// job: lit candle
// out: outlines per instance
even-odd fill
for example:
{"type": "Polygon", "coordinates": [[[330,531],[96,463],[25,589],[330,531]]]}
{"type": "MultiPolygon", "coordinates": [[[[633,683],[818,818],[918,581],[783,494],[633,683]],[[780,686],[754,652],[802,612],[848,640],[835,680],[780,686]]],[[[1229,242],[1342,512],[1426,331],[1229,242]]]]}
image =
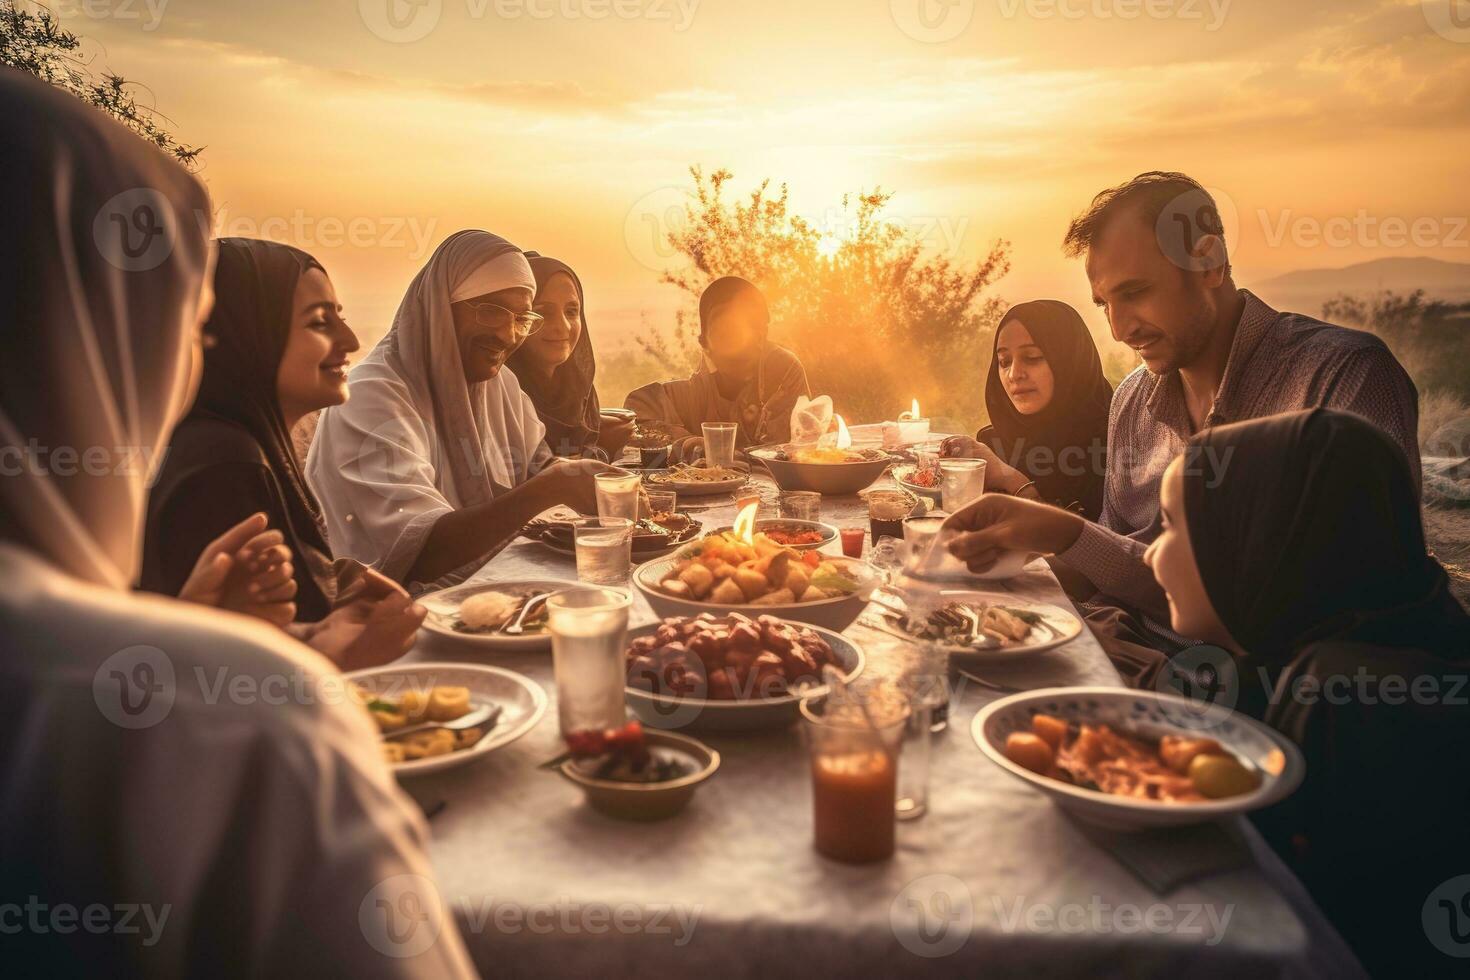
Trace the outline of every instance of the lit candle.
{"type": "Polygon", "coordinates": [[[898,440],[901,445],[911,445],[924,442],[928,439],[930,432],[930,420],[922,416],[919,402],[915,397],[911,403],[911,410],[900,414],[898,420],[898,440]]]}

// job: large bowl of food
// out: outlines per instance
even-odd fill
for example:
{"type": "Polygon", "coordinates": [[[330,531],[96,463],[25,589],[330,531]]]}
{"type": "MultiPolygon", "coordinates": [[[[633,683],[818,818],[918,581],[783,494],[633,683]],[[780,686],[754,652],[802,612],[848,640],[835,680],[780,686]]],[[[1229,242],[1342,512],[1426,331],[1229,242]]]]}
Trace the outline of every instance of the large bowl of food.
{"type": "Polygon", "coordinates": [[[845,448],[785,445],[760,446],[748,451],[748,456],[766,466],[776,483],[784,490],[805,490],[831,495],[854,494],[872,485],[895,459],[891,454],[876,448],[845,448]]]}
{"type": "Polygon", "coordinates": [[[1042,792],[1079,819],[1114,829],[1129,830],[1197,824],[1270,806],[1288,796],[1300,784],[1306,768],[1300,751],[1289,739],[1264,724],[1227,708],[1160,693],[1104,687],[1043,689],[1005,697],[981,709],[972,723],[972,737],[993,763],[1042,792]]]}
{"type": "Polygon", "coordinates": [[[748,543],[732,533],[713,534],[689,545],[672,558],[646,563],[633,574],[633,583],[660,617],[693,617],[703,612],[769,614],[838,631],[846,629],[862,612],[882,576],[868,562],[782,546],[757,532],[748,543]]]}
{"type": "Polygon", "coordinates": [[[728,731],[786,727],[797,720],[802,699],[825,697],[828,689],[821,672],[830,665],[850,681],[863,670],[864,656],[858,645],[834,632],[768,615],[753,618],[739,613],[717,616],[707,613],[694,617],[672,618],[631,631],[627,657],[627,703],[643,722],[655,728],[728,731]]]}

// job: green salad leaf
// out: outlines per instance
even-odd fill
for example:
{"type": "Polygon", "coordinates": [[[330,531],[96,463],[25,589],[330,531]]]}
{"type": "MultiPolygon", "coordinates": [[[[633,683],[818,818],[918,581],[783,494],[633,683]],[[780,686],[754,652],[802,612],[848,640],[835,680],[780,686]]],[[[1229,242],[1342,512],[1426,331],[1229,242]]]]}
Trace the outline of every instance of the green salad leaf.
{"type": "Polygon", "coordinates": [[[812,575],[810,585],[824,590],[839,591],[845,593],[855,593],[859,587],[858,582],[829,566],[822,566],[812,575]]]}

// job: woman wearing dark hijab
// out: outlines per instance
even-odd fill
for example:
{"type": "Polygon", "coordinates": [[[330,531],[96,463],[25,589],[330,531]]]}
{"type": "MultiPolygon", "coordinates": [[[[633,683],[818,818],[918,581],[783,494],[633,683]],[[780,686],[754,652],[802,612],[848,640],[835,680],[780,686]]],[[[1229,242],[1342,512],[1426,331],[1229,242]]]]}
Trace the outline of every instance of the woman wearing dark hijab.
{"type": "MultiPolygon", "coordinates": [[[[1470,667],[1470,618],[1450,592],[1446,572],[1427,551],[1414,479],[1401,449],[1386,434],[1356,415],[1321,408],[1209,429],[1192,439],[1189,451],[1166,470],[1161,487],[1162,532],[1145,557],[1168,597],[1173,630],[1228,650],[1222,696],[1291,737],[1307,755],[1306,781],[1294,796],[1256,820],[1375,974],[1416,961],[1444,964],[1427,941],[1430,916],[1444,926],[1445,911],[1426,907],[1426,898],[1448,876],[1446,860],[1470,817],[1470,709],[1465,698],[1470,667]]],[[[1454,925],[1462,935],[1470,924],[1462,915],[1454,925]]]]}
{"type": "Polygon", "coordinates": [[[630,393],[625,403],[643,423],[654,423],[673,435],[677,455],[686,458],[702,447],[701,427],[704,422],[737,422],[737,448],[789,440],[791,414],[799,397],[810,393],[804,368],[794,353],[769,342],[770,313],[765,297],[753,283],[734,276],[717,279],[706,288],[700,298],[700,344],[704,355],[697,371],[688,379],[649,384],[630,393]]]}
{"type": "Polygon", "coordinates": [[[577,274],[562,261],[527,251],[526,255],[537,286],[532,310],[543,318],[542,327],[525,341],[507,360],[546,429],[545,440],[552,452],[561,457],[592,456],[606,461],[617,457],[631,436],[632,422],[602,417],[595,382],[596,361],[587,324],[583,287],[577,274]]]}
{"type": "Polygon", "coordinates": [[[282,532],[292,557],[296,627],[291,631],[344,667],[368,666],[400,656],[411,643],[421,615],[398,586],[350,561],[333,563],[317,502],[304,481],[289,438],[292,427],[309,413],[346,400],[346,357],[360,346],[342,316],[331,282],[316,259],[293,247],[259,240],[234,238],[219,240],[213,311],[204,328],[207,344],[201,388],[190,413],[174,433],[161,472],[149,495],[142,587],[177,596],[205,546],[230,527],[253,514],[265,514],[269,526],[282,532]]]}
{"type": "Polygon", "coordinates": [[[1104,376],[1095,342],[1079,314],[1067,304],[1047,299],[1013,306],[1000,321],[984,394],[991,423],[974,438],[952,437],[943,444],[943,455],[987,459],[986,489],[1043,500],[1076,511],[1093,521],[1101,515],[1112,388],[1104,376]]]}

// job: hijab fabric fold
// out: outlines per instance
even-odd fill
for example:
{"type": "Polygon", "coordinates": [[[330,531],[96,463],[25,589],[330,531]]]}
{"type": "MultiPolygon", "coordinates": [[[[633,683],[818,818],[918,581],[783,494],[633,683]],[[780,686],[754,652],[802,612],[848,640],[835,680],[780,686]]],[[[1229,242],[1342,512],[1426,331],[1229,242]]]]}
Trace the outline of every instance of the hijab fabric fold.
{"type": "Polygon", "coordinates": [[[589,447],[596,447],[600,429],[600,404],[595,385],[596,362],[587,322],[585,294],[580,279],[572,269],[559,260],[528,251],[526,258],[534,275],[538,295],[553,276],[562,273],[571,279],[580,302],[581,331],[568,360],[555,368],[549,381],[544,383],[531,368],[523,346],[512,355],[507,363],[513,369],[522,388],[535,405],[539,417],[546,429],[546,443],[557,456],[576,456],[589,447]]]}
{"type": "Polygon", "coordinates": [[[6,120],[0,146],[6,230],[0,241],[0,341],[0,456],[8,471],[0,481],[0,529],[69,575],[118,590],[131,588],[141,568],[144,509],[149,483],[186,398],[201,298],[209,273],[209,201],[201,185],[165,154],[60,91],[11,69],[0,68],[0,116],[6,120]]]}
{"type": "Polygon", "coordinates": [[[469,281],[480,294],[511,288],[535,289],[535,279],[519,248],[485,231],[466,230],[446,238],[410,284],[389,332],[350,373],[350,401],[324,411],[307,458],[307,477],[327,517],[328,533],[335,555],[355,558],[399,580],[410,570],[435,522],[446,512],[487,504],[537,473],[551,457],[543,442],[544,428],[512,371],[503,370],[488,382],[466,383],[450,304],[469,281]]]}
{"type": "Polygon", "coordinates": [[[993,430],[992,447],[1006,461],[1027,473],[1044,499],[1066,506],[1077,502],[1090,519],[1096,520],[1101,511],[1105,475],[1100,464],[1105,460],[1112,389],[1104,375],[1096,345],[1081,316],[1068,304],[1053,300],[1040,300],[1016,305],[1005,313],[996,330],[995,347],[999,345],[1001,329],[1012,320],[1023,323],[1046,358],[1055,380],[1052,400],[1042,411],[1029,416],[1017,411],[1002,383],[994,348],[986,382],[985,399],[993,430]]]}
{"type": "Polygon", "coordinates": [[[1446,572],[1428,552],[1413,477],[1401,450],[1387,435],[1358,415],[1327,409],[1314,409],[1215,427],[1195,435],[1184,457],[1185,516],[1202,580],[1221,621],[1251,658],[1278,669],[1306,644],[1322,639],[1381,643],[1434,650],[1453,637],[1470,644],[1470,619],[1449,592],[1446,572]]]}

